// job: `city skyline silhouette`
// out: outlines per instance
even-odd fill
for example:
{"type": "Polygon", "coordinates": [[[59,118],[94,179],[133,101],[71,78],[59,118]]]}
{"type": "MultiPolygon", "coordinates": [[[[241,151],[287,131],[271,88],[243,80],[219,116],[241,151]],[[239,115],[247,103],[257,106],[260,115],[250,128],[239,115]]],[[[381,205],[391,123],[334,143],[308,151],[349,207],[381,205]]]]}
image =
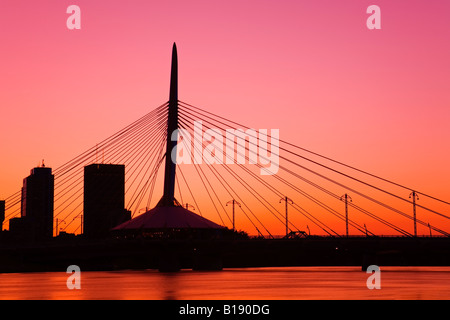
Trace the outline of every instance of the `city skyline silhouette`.
{"type": "MultiPolygon", "coordinates": [[[[438,198],[364,171],[282,140],[283,145],[278,155],[284,163],[280,167],[289,176],[275,175],[275,183],[262,179],[234,160],[234,150],[231,155],[232,161],[224,163],[221,159],[218,164],[224,164],[226,169],[231,176],[227,178],[223,173],[209,167],[212,175],[208,177],[202,168],[193,161],[195,169],[204,187],[203,191],[207,194],[211,202],[208,208],[202,204],[204,212],[208,210],[208,218],[211,218],[211,211],[215,211],[221,220],[221,225],[225,227],[231,222],[235,230],[235,212],[233,206],[233,221],[224,207],[226,192],[234,202],[236,198],[243,203],[246,209],[240,209],[252,226],[246,225],[241,230],[248,232],[250,226],[258,236],[273,238],[273,234],[262,220],[268,219],[261,214],[268,210],[285,228],[285,237],[296,234],[305,236],[313,231],[313,235],[341,236],[342,223],[335,220],[331,222],[331,216],[323,217],[324,211],[344,221],[345,221],[345,235],[349,235],[349,224],[353,229],[353,234],[364,235],[388,234],[384,231],[375,231],[371,218],[403,236],[417,236],[417,224],[421,225],[422,236],[424,228],[428,228],[426,235],[432,236],[432,230],[440,236],[450,234],[445,231],[446,221],[450,219],[448,215],[433,208],[416,203],[418,193],[440,205],[450,205],[447,201],[438,198]],[[349,194],[345,193],[345,220],[340,210],[331,205],[332,199],[341,201],[335,190],[352,191],[356,196],[360,196],[358,205],[346,201],[349,194]],[[362,176],[402,190],[410,190],[413,197],[412,202],[381,185],[362,179],[362,176]],[[260,188],[266,188],[271,193],[285,201],[284,222],[282,212],[273,206],[273,199],[263,193],[260,188]],[[414,233],[409,232],[407,221],[392,220],[381,213],[387,210],[392,214],[396,213],[414,222],[414,233]],[[364,214],[365,221],[355,217],[349,218],[349,206],[364,214]],[[415,214],[418,207],[427,213],[427,221],[415,214]],[[288,220],[288,211],[289,203],[298,214],[288,220]],[[319,197],[304,188],[308,186],[323,192],[319,197]],[[308,200],[319,206],[312,209],[306,209],[304,203],[308,200]],[[429,218],[432,214],[445,220],[431,223],[429,218]],[[309,174],[322,181],[322,185],[307,178],[309,174]],[[249,178],[242,178],[241,174],[234,171],[242,168],[249,178]],[[299,161],[305,161],[320,169],[306,167],[299,161]],[[413,213],[412,217],[404,207],[412,204],[413,213]],[[255,200],[259,201],[260,207],[246,204],[255,200]],[[371,206],[363,208],[362,204],[366,200],[370,200],[371,206]],[[295,201],[285,195],[285,191],[296,196],[295,201]],[[384,198],[377,199],[375,195],[378,191],[384,198]],[[214,179],[221,184],[223,189],[219,190],[220,185],[214,185],[214,179]],[[299,151],[307,152],[310,156],[301,155],[299,151]],[[325,159],[325,164],[313,158],[325,159]],[[388,196],[392,197],[391,202],[384,200],[388,196]],[[299,186],[298,182],[305,182],[305,186],[299,186]],[[398,201],[403,201],[403,206],[399,207],[398,201]],[[342,179],[335,180],[336,173],[342,179]],[[253,178],[251,184],[246,180],[253,178]],[[328,186],[332,182],[334,189],[328,186]],[[324,199],[327,194],[331,199],[324,199]],[[299,213],[304,218],[299,220],[299,213]],[[294,156],[293,160],[286,156],[294,156]],[[329,174],[325,176],[323,169],[329,174]],[[330,167],[330,162],[336,167],[330,167]],[[355,183],[360,188],[356,190],[355,183]],[[231,171],[227,166],[232,165],[231,171]],[[301,174],[298,169],[304,170],[301,174]],[[282,189],[276,185],[281,184],[282,189]],[[229,221],[225,222],[227,216],[229,221]]],[[[65,223],[65,229],[77,219],[83,221],[75,231],[81,228],[93,235],[91,229],[104,235],[125,219],[115,217],[129,211],[131,218],[139,215],[142,201],[148,197],[144,212],[154,206],[151,201],[158,176],[158,172],[162,170],[161,161],[165,162],[164,178],[160,180],[164,185],[162,197],[156,206],[184,206],[181,184],[176,178],[175,170],[178,166],[187,189],[191,196],[189,200],[197,205],[197,199],[208,200],[205,195],[195,197],[191,190],[199,188],[191,176],[185,177],[181,170],[182,166],[175,164],[173,154],[178,154],[176,141],[182,137],[171,134],[182,128],[187,132],[192,129],[195,135],[195,124],[201,116],[208,125],[205,132],[212,130],[209,125],[216,123],[223,131],[227,124],[238,125],[237,123],[178,100],[178,65],[176,45],[174,42],[172,53],[170,90],[169,101],[130,125],[55,170],[58,175],[63,176],[63,192],[56,194],[56,211],[53,215],[56,220],[55,235],[59,235],[58,220],[65,223]],[[111,187],[116,186],[107,193],[117,195],[112,198],[106,195],[88,196],[98,189],[109,188],[106,181],[96,185],[95,179],[101,181],[103,174],[93,175],[88,184],[88,168],[99,168],[99,164],[93,163],[93,154],[97,163],[99,148],[102,154],[102,164],[106,162],[105,167],[114,165],[122,167],[119,183],[111,181],[111,187]],[[140,179],[131,196],[126,200],[121,200],[122,204],[115,206],[111,204],[125,195],[131,186],[126,184],[130,179],[130,173],[139,172],[138,176],[132,178],[133,183],[140,179]],[[81,178],[73,175],[80,167],[84,168],[84,186],[79,188],[81,178]],[[96,225],[88,221],[93,221],[93,213],[86,215],[86,211],[99,213],[95,220],[104,220],[96,225]],[[84,204],[81,210],[75,201],[83,194],[84,204]],[[146,152],[155,153],[151,162],[146,152]],[[178,193],[182,203],[175,199],[175,189],[178,193]],[[189,121],[194,121],[194,128],[189,127],[189,121]],[[130,163],[132,167],[137,166],[133,171],[127,167],[130,163]],[[127,179],[125,179],[125,169],[129,169],[127,179]],[[144,176],[139,175],[145,170],[144,176]],[[144,155],[138,154],[144,150],[144,155]],[[181,108],[180,117],[178,109],[181,108]],[[72,192],[75,188],[79,191],[72,192]],[[150,169],[150,175],[146,176],[150,169]]],[[[248,161],[257,150],[251,147],[256,143],[251,139],[256,137],[256,131],[246,131],[247,140],[239,140],[232,136],[226,136],[233,144],[242,145],[241,156],[248,161]]],[[[25,181],[21,196],[17,193],[7,199],[7,222],[17,216],[17,210],[13,208],[20,203],[22,209],[25,205],[24,198],[26,187],[25,181]]],[[[195,150],[191,157],[196,158],[196,153],[205,155],[205,151],[213,144],[211,139],[205,146],[205,141],[192,141],[195,150]]],[[[213,158],[218,158],[216,148],[223,149],[224,141],[221,142],[208,151],[215,153],[213,158]]],[[[272,154],[279,151],[272,146],[265,145],[272,154]]],[[[265,168],[259,162],[254,162],[261,170],[265,168]]],[[[26,217],[25,211],[21,210],[21,216],[26,217]]],[[[206,162],[205,166],[214,166],[214,164],[206,162]]],[[[226,147],[232,146],[225,142],[226,147]]],[[[197,216],[192,212],[192,217],[197,216]]],[[[187,142],[182,141],[179,145],[187,142]]],[[[240,155],[238,150],[236,156],[240,155]]]]}
{"type": "MultiPolygon", "coordinates": [[[[87,148],[93,147],[112,132],[129,124],[167,100],[169,78],[167,68],[170,60],[166,50],[175,40],[182,49],[183,57],[180,67],[180,100],[185,101],[186,112],[192,112],[193,106],[253,128],[280,128],[280,139],[409,187],[401,196],[407,199],[411,191],[433,195],[440,199],[450,199],[446,182],[450,174],[446,161],[446,149],[442,147],[448,139],[448,107],[446,43],[438,39],[446,37],[448,31],[431,23],[416,26],[402,15],[404,7],[380,2],[380,8],[392,13],[383,19],[383,30],[368,31],[365,25],[367,15],[363,7],[327,3],[326,12],[341,12],[340,16],[318,15],[322,9],[313,3],[301,8],[292,1],[284,6],[260,6],[256,12],[250,4],[224,6],[224,12],[215,8],[209,16],[190,10],[198,20],[210,26],[210,31],[188,23],[187,17],[177,13],[180,23],[150,41],[133,41],[124,35],[154,34],[159,19],[151,19],[141,12],[168,12],[166,4],[151,11],[144,5],[129,9],[134,18],[121,17],[121,26],[111,26],[103,13],[118,14],[119,6],[101,8],[95,5],[79,5],[84,15],[81,30],[67,30],[57,6],[46,11],[31,4],[35,16],[14,6],[10,8],[11,18],[3,18],[3,23],[17,26],[17,36],[29,41],[18,43],[8,36],[4,40],[10,51],[2,53],[5,73],[4,85],[5,125],[1,128],[8,156],[3,159],[5,168],[0,194],[4,200],[21,188],[23,179],[42,158],[54,170],[87,148]],[[37,24],[35,31],[29,31],[23,21],[37,24]],[[265,18],[276,17],[276,23],[267,24],[265,18]],[[38,24],[42,17],[47,18],[48,25],[38,24]],[[187,25],[190,32],[180,33],[187,25]],[[116,40],[125,44],[118,49],[116,40]],[[304,25],[315,30],[306,32],[304,25]],[[202,42],[201,35],[211,40],[202,42]],[[231,26],[227,32],[222,24],[231,26]],[[244,16],[251,17],[249,25],[244,16]]],[[[440,227],[442,223],[418,208],[416,216],[424,222],[418,226],[418,235],[429,235],[428,223],[440,227]]],[[[258,235],[257,230],[242,213],[237,218],[236,227],[258,235]]],[[[328,234],[306,220],[299,219],[296,224],[301,232],[311,228],[313,234],[328,234]]],[[[331,221],[338,234],[345,234],[345,224],[329,216],[323,222],[331,221]]],[[[369,231],[374,228],[370,220],[359,220],[362,230],[350,229],[350,233],[364,235],[364,223],[369,231]]],[[[416,4],[407,9],[411,18],[426,14],[416,4]]],[[[93,162],[100,162],[105,148],[96,151],[89,159],[93,162]]],[[[276,228],[273,234],[284,235],[285,226],[275,218],[276,228]]],[[[284,207],[275,196],[271,202],[283,216],[284,207]]],[[[222,223],[214,207],[209,205],[213,221],[222,223]]],[[[425,12],[440,16],[442,11],[430,6],[425,12]]],[[[400,210],[412,215],[412,204],[406,203],[400,210]]],[[[334,207],[339,213],[344,213],[344,203],[335,202],[334,207]]],[[[296,205],[305,205],[306,200],[290,195],[296,205]]],[[[400,224],[410,233],[412,225],[406,220],[400,224]]],[[[398,233],[389,228],[374,232],[385,234],[398,233]]],[[[416,204],[428,206],[426,198],[421,197],[416,204]]],[[[232,224],[223,211],[224,224],[232,224]]],[[[197,190],[203,189],[202,181],[196,181],[197,190]]],[[[439,205],[437,212],[446,212],[446,207],[439,205]]],[[[349,190],[334,190],[340,196],[349,190]]],[[[143,212],[147,205],[133,210],[143,212]]],[[[350,207],[349,217],[356,218],[350,207]]],[[[221,205],[232,199],[228,195],[221,205]]]]}

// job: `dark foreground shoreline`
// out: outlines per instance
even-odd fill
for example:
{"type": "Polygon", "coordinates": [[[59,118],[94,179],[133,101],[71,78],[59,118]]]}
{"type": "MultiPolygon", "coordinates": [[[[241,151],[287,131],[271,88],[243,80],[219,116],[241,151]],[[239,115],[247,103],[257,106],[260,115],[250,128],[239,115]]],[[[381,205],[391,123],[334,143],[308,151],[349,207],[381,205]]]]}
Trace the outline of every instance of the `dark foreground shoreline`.
{"type": "Polygon", "coordinates": [[[42,243],[26,243],[0,244],[0,273],[66,271],[69,265],[78,265],[82,271],[102,271],[132,269],[157,269],[161,271],[176,271],[182,269],[207,270],[220,270],[224,268],[300,266],[361,266],[364,271],[368,265],[391,266],[450,266],[450,237],[420,237],[416,238],[398,237],[352,237],[348,238],[322,237],[289,239],[191,240],[111,239],[92,241],[85,239],[55,239],[42,243]]]}

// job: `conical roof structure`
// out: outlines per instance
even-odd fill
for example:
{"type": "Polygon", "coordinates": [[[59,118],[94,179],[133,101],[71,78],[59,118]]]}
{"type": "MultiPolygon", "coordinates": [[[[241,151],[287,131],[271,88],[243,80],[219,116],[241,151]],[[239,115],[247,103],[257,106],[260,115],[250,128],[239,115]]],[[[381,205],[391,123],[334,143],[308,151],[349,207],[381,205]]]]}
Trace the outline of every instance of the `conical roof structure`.
{"type": "Polygon", "coordinates": [[[167,229],[224,229],[225,227],[219,225],[192,212],[180,206],[158,206],[141,215],[119,225],[112,229],[113,231],[124,230],[144,230],[167,229]]]}

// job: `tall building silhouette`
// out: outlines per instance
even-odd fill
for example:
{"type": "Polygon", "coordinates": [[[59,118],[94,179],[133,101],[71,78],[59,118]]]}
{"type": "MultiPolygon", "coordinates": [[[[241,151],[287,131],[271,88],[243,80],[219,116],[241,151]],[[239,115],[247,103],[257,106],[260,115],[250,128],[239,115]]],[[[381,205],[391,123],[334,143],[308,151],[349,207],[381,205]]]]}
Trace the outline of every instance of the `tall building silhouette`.
{"type": "Polygon", "coordinates": [[[130,219],[131,214],[124,209],[125,179],[125,165],[103,164],[92,164],[84,167],[84,235],[91,238],[97,238],[106,237],[111,229],[121,223],[130,219]]]}
{"type": "Polygon", "coordinates": [[[30,175],[23,180],[22,194],[21,199],[21,221],[27,227],[23,230],[27,233],[27,237],[35,239],[47,239],[52,237],[53,231],[53,217],[54,195],[54,176],[51,168],[43,166],[41,167],[32,168],[30,175]]]}

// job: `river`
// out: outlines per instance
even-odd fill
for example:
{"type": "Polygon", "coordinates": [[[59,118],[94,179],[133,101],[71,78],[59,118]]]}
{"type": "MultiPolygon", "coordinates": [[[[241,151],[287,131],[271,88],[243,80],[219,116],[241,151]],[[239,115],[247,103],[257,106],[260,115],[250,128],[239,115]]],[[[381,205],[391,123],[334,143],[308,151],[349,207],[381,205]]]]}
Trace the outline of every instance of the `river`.
{"type": "Polygon", "coordinates": [[[409,300],[450,299],[450,267],[380,267],[380,289],[367,289],[367,279],[372,275],[362,271],[360,267],[282,267],[272,268],[226,269],[222,271],[206,272],[184,270],[174,273],[161,273],[155,270],[98,272],[80,271],[80,289],[68,289],[66,282],[70,275],[65,272],[25,273],[14,273],[0,274],[0,300],[57,299],[81,299],[85,300],[110,299],[119,300],[138,299],[165,300],[169,299],[186,300],[242,300],[262,300],[347,299],[351,300],[366,299],[404,299],[409,300]]]}

